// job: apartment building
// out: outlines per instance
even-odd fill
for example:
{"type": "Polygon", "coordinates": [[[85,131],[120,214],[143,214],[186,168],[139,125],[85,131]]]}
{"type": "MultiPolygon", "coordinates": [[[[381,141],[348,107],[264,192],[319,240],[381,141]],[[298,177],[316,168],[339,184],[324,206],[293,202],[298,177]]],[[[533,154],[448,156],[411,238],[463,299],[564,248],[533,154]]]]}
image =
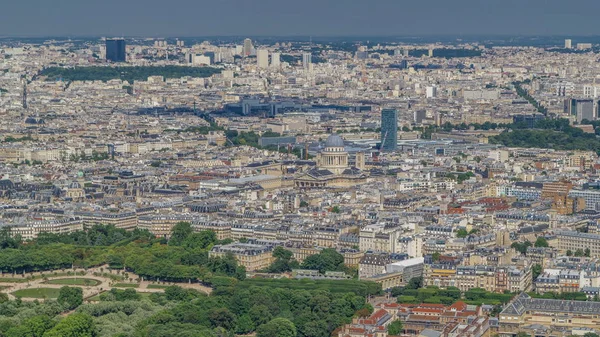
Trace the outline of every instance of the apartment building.
{"type": "Polygon", "coordinates": [[[562,253],[566,253],[568,251],[574,252],[579,249],[583,250],[588,249],[590,250],[590,257],[600,257],[600,234],[585,233],[581,233],[576,231],[556,231],[557,242],[557,246],[558,250],[562,253]]]}
{"type": "Polygon", "coordinates": [[[2,224],[0,222],[0,228],[9,228],[10,232],[12,236],[20,236],[24,240],[31,240],[37,237],[39,233],[46,232],[56,234],[66,234],[78,231],[83,230],[83,223],[80,218],[74,217],[76,218],[55,219],[49,220],[37,220],[20,223],[2,224]]]}
{"type": "MultiPolygon", "coordinates": [[[[600,329],[600,321],[598,321],[598,314],[600,311],[600,302],[586,301],[571,301],[548,299],[538,299],[532,298],[525,293],[522,293],[510,302],[499,315],[499,328],[498,335],[501,337],[512,337],[521,331],[526,331],[526,328],[537,324],[540,328],[547,327],[561,330],[568,336],[574,328],[581,328],[600,329]]],[[[545,333],[540,336],[547,336],[545,333]]]]}
{"type": "Polygon", "coordinates": [[[228,254],[232,254],[240,265],[244,266],[248,272],[264,269],[269,266],[274,260],[273,255],[272,257],[273,246],[253,244],[232,243],[227,245],[215,245],[209,253],[209,257],[222,257],[228,254]]]}
{"type": "Polygon", "coordinates": [[[80,217],[82,221],[85,226],[89,226],[98,224],[105,225],[113,225],[118,228],[129,230],[134,230],[136,227],[137,229],[138,221],[137,215],[135,211],[126,211],[122,212],[74,212],[75,216],[80,217]]]}

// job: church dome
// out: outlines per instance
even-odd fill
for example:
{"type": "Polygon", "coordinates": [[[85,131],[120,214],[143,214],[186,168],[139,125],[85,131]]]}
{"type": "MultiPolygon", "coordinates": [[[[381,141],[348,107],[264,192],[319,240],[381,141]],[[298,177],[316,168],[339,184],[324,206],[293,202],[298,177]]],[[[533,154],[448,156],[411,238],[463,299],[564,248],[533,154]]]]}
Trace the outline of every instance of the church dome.
{"type": "Polygon", "coordinates": [[[331,147],[344,147],[344,142],[342,138],[339,135],[333,134],[326,139],[325,146],[326,148],[331,147]]]}

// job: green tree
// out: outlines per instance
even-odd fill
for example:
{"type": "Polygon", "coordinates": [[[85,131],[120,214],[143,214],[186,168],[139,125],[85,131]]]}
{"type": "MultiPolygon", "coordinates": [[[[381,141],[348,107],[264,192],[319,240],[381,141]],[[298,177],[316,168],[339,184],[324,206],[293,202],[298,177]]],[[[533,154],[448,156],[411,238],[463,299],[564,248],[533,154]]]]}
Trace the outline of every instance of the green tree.
{"type": "Polygon", "coordinates": [[[541,265],[537,264],[535,264],[532,268],[532,274],[533,280],[536,280],[537,278],[541,273],[543,269],[541,265]]]}
{"type": "Polygon", "coordinates": [[[251,319],[249,315],[242,315],[237,319],[236,323],[235,332],[238,334],[247,334],[253,332],[255,329],[255,324],[253,320],[251,319]]]}
{"type": "Polygon", "coordinates": [[[440,258],[441,254],[438,252],[434,252],[432,255],[432,259],[434,262],[438,262],[440,258]]]}
{"type": "Polygon", "coordinates": [[[459,238],[464,238],[468,236],[468,233],[466,229],[460,228],[457,232],[456,237],[459,238]]]}
{"type": "Polygon", "coordinates": [[[174,246],[181,246],[186,238],[193,233],[193,229],[191,228],[191,224],[188,222],[179,222],[173,227],[171,235],[168,244],[174,246]]]}
{"type": "Polygon", "coordinates": [[[549,247],[547,240],[543,237],[541,236],[537,238],[534,245],[536,247],[549,247]]]}
{"type": "Polygon", "coordinates": [[[589,248],[585,248],[584,252],[584,256],[586,257],[590,257],[590,255],[591,253],[589,248]]]}
{"type": "Polygon", "coordinates": [[[64,286],[60,288],[59,295],[57,299],[58,302],[63,305],[69,310],[75,309],[76,308],[83,303],[83,292],[82,288],[76,287],[72,287],[64,286]]]}
{"type": "Polygon", "coordinates": [[[573,254],[572,249],[571,251],[570,249],[566,251],[566,255],[568,256],[572,256],[573,254]]]}
{"type": "Polygon", "coordinates": [[[423,283],[423,278],[421,277],[413,277],[415,278],[411,278],[405,288],[408,289],[418,289],[422,287],[423,283]]]}
{"type": "Polygon", "coordinates": [[[403,333],[403,323],[399,320],[395,320],[395,321],[388,325],[388,334],[391,335],[395,336],[396,335],[401,335],[399,334],[403,333]]]}
{"type": "Polygon", "coordinates": [[[344,257],[333,248],[327,248],[322,250],[319,254],[311,255],[306,258],[300,266],[305,269],[318,270],[322,273],[326,271],[345,271],[344,261],[344,257]]]}
{"type": "Polygon", "coordinates": [[[91,316],[87,314],[76,313],[70,315],[63,319],[54,327],[44,333],[43,337],[92,337],[96,336],[94,322],[91,316]]]}
{"type": "Polygon", "coordinates": [[[581,249],[577,249],[574,254],[574,256],[579,257],[585,256],[584,255],[584,251],[581,249]]]}
{"type": "Polygon", "coordinates": [[[269,308],[265,305],[256,305],[251,308],[248,313],[250,318],[251,318],[255,325],[259,326],[268,322],[273,318],[269,308]]]}
{"type": "Polygon", "coordinates": [[[339,214],[341,212],[340,207],[336,205],[337,206],[333,206],[331,210],[332,213],[336,213],[339,214]]]}
{"type": "Polygon", "coordinates": [[[233,329],[235,321],[235,315],[226,308],[219,308],[211,311],[209,315],[209,319],[213,327],[221,327],[227,330],[233,329]]]}
{"type": "Polygon", "coordinates": [[[52,328],[55,324],[53,320],[49,317],[45,315],[41,315],[39,316],[35,316],[26,320],[19,326],[11,328],[6,332],[6,337],[42,337],[46,331],[52,328]]]}
{"type": "Polygon", "coordinates": [[[297,331],[294,323],[289,320],[285,318],[275,318],[269,322],[258,327],[256,331],[256,337],[297,337],[297,331]]]}

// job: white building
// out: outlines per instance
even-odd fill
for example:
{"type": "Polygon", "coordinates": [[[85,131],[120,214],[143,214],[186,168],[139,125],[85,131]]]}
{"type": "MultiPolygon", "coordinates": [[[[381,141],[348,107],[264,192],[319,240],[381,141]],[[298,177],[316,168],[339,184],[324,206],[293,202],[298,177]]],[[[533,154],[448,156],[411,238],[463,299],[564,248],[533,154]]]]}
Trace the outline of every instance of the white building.
{"type": "Polygon", "coordinates": [[[264,49],[260,49],[258,50],[257,51],[257,66],[260,68],[264,68],[262,69],[268,68],[269,64],[269,55],[268,50],[264,49]]]}
{"type": "Polygon", "coordinates": [[[271,56],[271,64],[270,64],[272,68],[280,68],[281,64],[280,63],[280,53],[272,53],[271,56]]]}

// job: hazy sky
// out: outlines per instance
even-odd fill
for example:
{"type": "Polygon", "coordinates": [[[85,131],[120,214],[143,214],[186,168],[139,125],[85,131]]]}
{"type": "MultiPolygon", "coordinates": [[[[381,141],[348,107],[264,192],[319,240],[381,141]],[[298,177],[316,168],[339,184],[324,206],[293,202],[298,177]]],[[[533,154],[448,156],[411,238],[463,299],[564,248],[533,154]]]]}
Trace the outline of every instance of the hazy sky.
{"type": "Polygon", "coordinates": [[[600,0],[355,0],[182,0],[2,0],[0,7],[0,36],[50,36],[114,35],[135,36],[167,36],[262,35],[398,35],[454,34],[565,35],[600,35],[600,0]]]}

